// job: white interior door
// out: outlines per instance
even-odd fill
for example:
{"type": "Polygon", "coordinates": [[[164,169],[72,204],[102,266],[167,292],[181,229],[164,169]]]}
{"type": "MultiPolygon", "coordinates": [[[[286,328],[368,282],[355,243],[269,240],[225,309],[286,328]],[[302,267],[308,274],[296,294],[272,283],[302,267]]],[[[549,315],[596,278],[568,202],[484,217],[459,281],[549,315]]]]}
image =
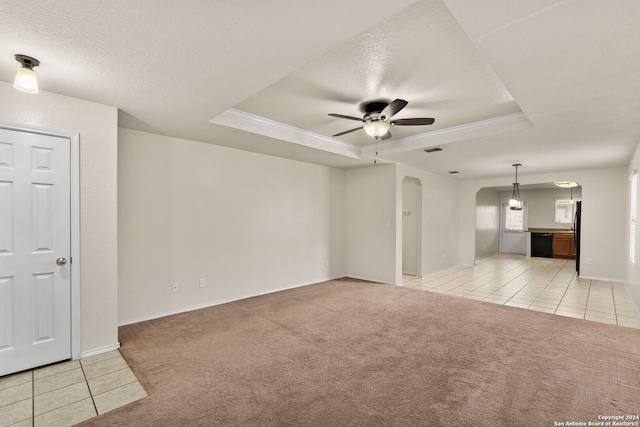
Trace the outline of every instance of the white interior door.
{"type": "Polygon", "coordinates": [[[70,256],[71,252],[70,139],[12,130],[0,129],[0,376],[71,358],[71,301],[70,256]]]}

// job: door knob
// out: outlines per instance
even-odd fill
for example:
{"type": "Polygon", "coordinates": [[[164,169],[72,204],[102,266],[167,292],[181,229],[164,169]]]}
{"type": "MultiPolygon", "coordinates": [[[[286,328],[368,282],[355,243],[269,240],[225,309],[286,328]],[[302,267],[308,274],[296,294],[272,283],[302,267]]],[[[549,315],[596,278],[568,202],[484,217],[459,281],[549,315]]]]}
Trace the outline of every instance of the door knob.
{"type": "Polygon", "coordinates": [[[61,266],[66,264],[67,262],[66,258],[62,258],[62,257],[56,260],[57,265],[61,266]]]}

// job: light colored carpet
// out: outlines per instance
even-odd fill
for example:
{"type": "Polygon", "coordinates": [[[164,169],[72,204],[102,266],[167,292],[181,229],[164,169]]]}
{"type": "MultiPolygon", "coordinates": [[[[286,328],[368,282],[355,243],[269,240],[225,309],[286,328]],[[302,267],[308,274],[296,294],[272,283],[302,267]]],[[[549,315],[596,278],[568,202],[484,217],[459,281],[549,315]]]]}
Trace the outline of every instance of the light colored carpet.
{"type": "Polygon", "coordinates": [[[598,421],[598,415],[636,414],[640,407],[640,331],[631,329],[403,288],[348,279],[341,279],[132,325],[120,328],[121,352],[150,397],[86,422],[85,426],[531,426],[553,426],[555,421],[598,421]]]}

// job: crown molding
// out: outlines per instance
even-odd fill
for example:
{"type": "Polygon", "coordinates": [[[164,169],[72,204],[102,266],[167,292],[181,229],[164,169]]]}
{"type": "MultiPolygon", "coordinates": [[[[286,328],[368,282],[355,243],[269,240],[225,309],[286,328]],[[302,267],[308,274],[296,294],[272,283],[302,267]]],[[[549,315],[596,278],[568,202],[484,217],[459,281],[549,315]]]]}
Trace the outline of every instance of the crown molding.
{"type": "Polygon", "coordinates": [[[388,154],[424,148],[434,145],[444,145],[453,142],[519,130],[534,127],[524,113],[520,112],[479,121],[437,130],[414,135],[368,146],[362,147],[361,152],[362,157],[371,157],[376,151],[380,154],[388,154]]]}
{"type": "Polygon", "coordinates": [[[343,142],[336,139],[308,131],[260,116],[234,109],[229,109],[209,121],[209,122],[289,142],[332,153],[358,159],[360,158],[360,147],[356,145],[343,142]]]}
{"type": "Polygon", "coordinates": [[[443,145],[454,142],[509,132],[534,127],[523,112],[521,112],[414,135],[382,142],[376,141],[369,145],[362,147],[282,123],[260,116],[234,109],[228,109],[208,122],[257,134],[356,159],[373,157],[377,151],[379,156],[423,148],[433,145],[443,145]]]}

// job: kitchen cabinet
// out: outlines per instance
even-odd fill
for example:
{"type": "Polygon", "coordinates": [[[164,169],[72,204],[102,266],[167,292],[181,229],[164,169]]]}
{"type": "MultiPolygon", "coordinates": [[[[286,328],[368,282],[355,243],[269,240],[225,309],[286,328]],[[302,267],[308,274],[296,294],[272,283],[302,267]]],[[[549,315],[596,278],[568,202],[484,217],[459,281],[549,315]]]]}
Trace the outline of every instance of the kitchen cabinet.
{"type": "Polygon", "coordinates": [[[574,237],[573,233],[553,233],[553,257],[558,258],[575,259],[576,254],[575,250],[574,237]]]}

